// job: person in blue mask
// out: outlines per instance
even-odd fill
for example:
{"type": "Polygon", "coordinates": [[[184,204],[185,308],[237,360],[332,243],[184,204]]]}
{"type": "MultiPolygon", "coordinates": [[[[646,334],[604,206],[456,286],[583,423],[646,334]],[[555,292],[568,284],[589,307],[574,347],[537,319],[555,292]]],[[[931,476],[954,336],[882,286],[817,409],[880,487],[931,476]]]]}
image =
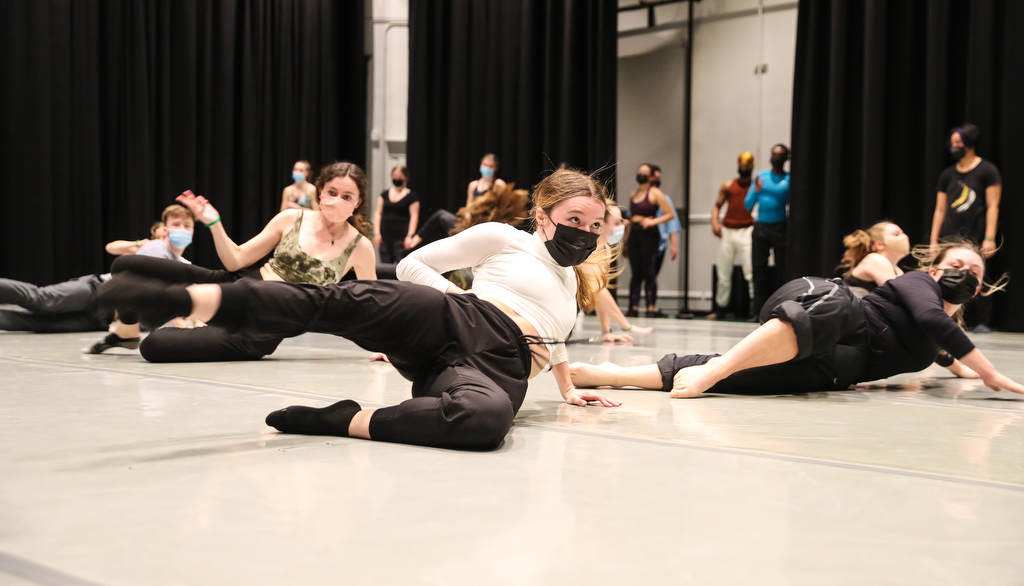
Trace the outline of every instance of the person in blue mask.
{"type": "Polygon", "coordinates": [[[775,144],[771,151],[771,168],[758,173],[748,191],[744,202],[746,209],[752,211],[757,207],[757,217],[752,234],[751,253],[753,269],[753,315],[758,316],[769,295],[776,289],[776,285],[785,275],[788,205],[790,185],[790,174],[785,171],[785,165],[791,156],[788,147],[782,144],[775,144]],[[775,269],[774,278],[769,271],[769,257],[774,253],[775,269]]]}
{"type": "MultiPolygon", "coordinates": [[[[0,309],[0,330],[11,331],[27,331],[39,333],[61,333],[106,330],[111,322],[112,312],[99,309],[91,297],[97,287],[111,277],[110,273],[84,275],[68,281],[45,286],[40,286],[17,280],[0,278],[0,304],[18,305],[22,310],[0,309]]],[[[185,246],[176,249],[171,246],[168,231],[164,223],[169,220],[177,230],[192,226],[193,217],[188,210],[178,205],[172,205],[163,212],[163,220],[154,224],[150,231],[151,239],[119,240],[106,244],[106,251],[115,256],[139,254],[179,260],[188,263],[180,256],[185,246]]],[[[138,348],[137,336],[133,347],[138,348]]]]}
{"type": "Polygon", "coordinates": [[[504,190],[505,186],[505,182],[496,176],[499,166],[497,156],[492,153],[488,153],[482,157],[479,168],[480,178],[471,182],[468,184],[466,206],[468,207],[474,199],[483,195],[493,188],[499,190],[504,190]]]}
{"type": "Polygon", "coordinates": [[[291,174],[292,184],[285,187],[282,193],[282,201],[280,211],[284,211],[288,209],[306,209],[316,211],[320,210],[316,198],[316,188],[310,181],[313,177],[310,163],[305,160],[295,161],[291,174]]]}
{"type": "MultiPolygon", "coordinates": [[[[191,244],[194,231],[195,216],[190,210],[178,204],[173,204],[166,208],[162,215],[166,236],[141,245],[135,255],[158,262],[168,262],[178,266],[191,265],[189,261],[182,256],[183,251],[191,244]]],[[[112,348],[123,348],[133,350],[139,348],[141,329],[136,314],[128,313],[116,313],[108,328],[108,335],[84,351],[91,354],[100,354],[112,348]]],[[[183,320],[177,320],[176,325],[183,328],[188,324],[183,320]]],[[[110,251],[113,243],[106,248],[110,251]]],[[[111,277],[108,273],[104,281],[111,277]]]]}

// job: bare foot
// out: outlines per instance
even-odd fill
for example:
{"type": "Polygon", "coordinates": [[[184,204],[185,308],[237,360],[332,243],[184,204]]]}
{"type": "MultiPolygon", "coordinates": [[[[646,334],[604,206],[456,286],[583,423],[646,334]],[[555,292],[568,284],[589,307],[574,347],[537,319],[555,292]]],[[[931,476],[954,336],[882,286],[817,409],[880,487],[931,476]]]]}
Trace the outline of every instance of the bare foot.
{"type": "Polygon", "coordinates": [[[673,387],[670,393],[671,398],[692,398],[700,395],[726,376],[721,368],[719,359],[715,358],[702,365],[683,368],[676,373],[673,379],[673,387]]]}
{"type": "Polygon", "coordinates": [[[390,360],[385,353],[377,352],[369,354],[368,359],[370,361],[379,361],[384,362],[390,364],[390,360]]]}
{"type": "Polygon", "coordinates": [[[571,380],[574,386],[581,388],[592,388],[600,386],[616,386],[616,378],[621,370],[621,366],[608,362],[598,365],[594,365],[586,363],[574,363],[569,366],[571,380]]]}

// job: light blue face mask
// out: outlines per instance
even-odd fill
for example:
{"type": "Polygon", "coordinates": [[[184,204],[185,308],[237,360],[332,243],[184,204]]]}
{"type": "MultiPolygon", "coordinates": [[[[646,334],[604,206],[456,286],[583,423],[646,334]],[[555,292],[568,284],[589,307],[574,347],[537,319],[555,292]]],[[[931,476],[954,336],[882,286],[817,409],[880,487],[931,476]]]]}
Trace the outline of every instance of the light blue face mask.
{"type": "Polygon", "coordinates": [[[491,178],[494,174],[494,170],[488,166],[483,165],[479,168],[480,173],[483,178],[491,178]]]}
{"type": "Polygon", "coordinates": [[[192,243],[193,235],[193,231],[182,229],[169,229],[169,242],[172,247],[181,250],[186,248],[192,243]]]}
{"type": "Polygon", "coordinates": [[[619,243],[623,239],[625,232],[625,225],[619,225],[612,228],[612,233],[607,237],[607,241],[609,245],[614,245],[619,243]]]}
{"type": "Polygon", "coordinates": [[[292,176],[294,183],[298,183],[305,180],[306,179],[306,175],[304,173],[293,171],[292,176]]]}

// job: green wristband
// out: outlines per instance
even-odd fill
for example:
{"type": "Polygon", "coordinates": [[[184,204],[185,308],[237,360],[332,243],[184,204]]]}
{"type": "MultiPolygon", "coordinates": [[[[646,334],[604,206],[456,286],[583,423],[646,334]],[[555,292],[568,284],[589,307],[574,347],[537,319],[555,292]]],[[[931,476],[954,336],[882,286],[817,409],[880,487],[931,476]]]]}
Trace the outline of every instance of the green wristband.
{"type": "Polygon", "coordinates": [[[216,219],[209,223],[204,224],[208,228],[209,228],[216,224],[222,219],[219,215],[216,219]]]}
{"type": "Polygon", "coordinates": [[[633,327],[631,323],[628,327],[620,328],[623,330],[621,331],[627,332],[631,331],[632,327],[633,327]]]}
{"type": "Polygon", "coordinates": [[[985,237],[984,240],[990,242],[994,242],[997,240],[993,237],[985,237]]]}

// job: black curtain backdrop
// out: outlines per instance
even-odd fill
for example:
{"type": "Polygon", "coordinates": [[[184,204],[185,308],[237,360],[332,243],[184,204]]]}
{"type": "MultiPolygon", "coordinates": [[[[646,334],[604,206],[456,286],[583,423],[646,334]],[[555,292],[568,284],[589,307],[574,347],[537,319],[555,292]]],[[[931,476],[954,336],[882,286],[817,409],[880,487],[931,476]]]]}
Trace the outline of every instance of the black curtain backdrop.
{"type": "Polygon", "coordinates": [[[410,0],[410,72],[408,150],[409,182],[428,208],[455,210],[465,203],[467,184],[478,177],[480,156],[493,151],[500,159],[498,176],[528,190],[562,162],[592,172],[609,166],[600,176],[609,183],[615,158],[617,37],[615,0],[410,0]]]}
{"type": "Polygon", "coordinates": [[[997,164],[1003,179],[999,237],[1003,247],[987,264],[988,274],[1011,273],[1009,291],[995,295],[994,328],[1024,332],[1024,233],[1015,231],[1024,211],[1021,195],[1024,184],[1024,143],[1019,136],[1024,124],[1024,111],[1017,105],[1024,89],[1024,3],[1017,0],[923,0],[900,2],[881,0],[801,0],[799,7],[793,108],[791,217],[789,259],[792,274],[832,275],[841,255],[843,235],[886,218],[905,228],[913,243],[927,243],[934,209],[937,179],[942,169],[952,164],[945,145],[948,130],[965,122],[976,123],[983,131],[977,149],[980,156],[997,164]]]}
{"type": "MultiPolygon", "coordinates": [[[[366,113],[366,61],[363,43],[363,3],[328,0],[7,0],[0,3],[0,139],[4,213],[0,222],[0,275],[45,284],[105,270],[113,259],[102,250],[107,240],[145,238],[152,222],[185,188],[206,195],[221,212],[229,234],[241,242],[256,234],[279,209],[281,191],[289,182],[293,161],[308,158],[315,168],[342,158],[364,165],[366,113]]],[[[220,267],[208,230],[200,225],[186,257],[203,266],[220,267]]]]}

